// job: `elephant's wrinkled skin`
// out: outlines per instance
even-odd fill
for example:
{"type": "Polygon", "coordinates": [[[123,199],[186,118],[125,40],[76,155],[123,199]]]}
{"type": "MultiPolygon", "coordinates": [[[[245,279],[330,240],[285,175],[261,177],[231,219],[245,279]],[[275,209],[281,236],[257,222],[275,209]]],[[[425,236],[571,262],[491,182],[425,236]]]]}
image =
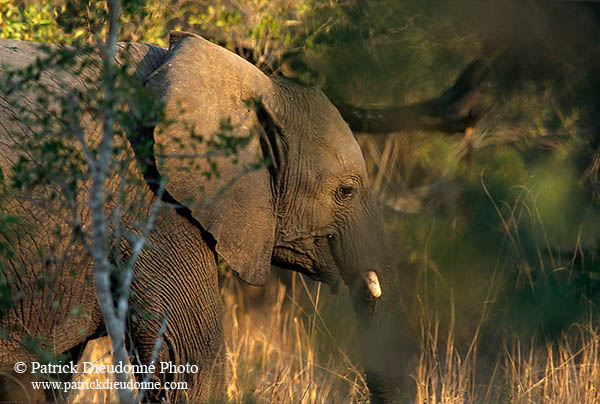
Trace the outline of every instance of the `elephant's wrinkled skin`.
{"type": "MultiPolygon", "coordinates": [[[[139,158],[145,166],[145,180],[150,184],[158,175],[167,179],[166,188],[170,197],[186,205],[185,209],[162,211],[148,242],[154,247],[143,253],[136,265],[135,293],[131,303],[155,315],[142,326],[133,321],[129,333],[142,363],[149,360],[162,316],[169,311],[169,321],[159,359],[180,363],[198,363],[201,373],[173,375],[173,381],[186,380],[192,388],[185,394],[172,390],[170,400],[199,402],[222,395],[225,381],[224,345],[218,289],[216,258],[218,253],[246,282],[258,285],[266,281],[272,264],[304,273],[313,278],[333,285],[341,280],[350,288],[362,336],[363,365],[375,402],[396,402],[400,396],[399,381],[405,370],[393,322],[398,278],[392,259],[390,244],[370,190],[363,156],[347,124],[321,91],[302,87],[280,78],[270,78],[234,54],[193,34],[173,33],[169,50],[142,44],[119,44],[121,57],[125,52],[141,63],[136,74],[166,99],[166,116],[178,122],[165,129],[142,127],[130,141],[134,144],[153,142],[155,153],[177,153],[190,149],[189,126],[206,137],[217,131],[221,118],[230,117],[239,134],[245,134],[258,123],[256,113],[244,105],[244,100],[261,96],[266,110],[281,129],[280,137],[253,138],[240,154],[237,165],[226,159],[218,160],[220,177],[207,182],[196,170],[185,169],[186,159],[169,159],[155,167],[157,159],[139,158]],[[274,157],[278,165],[242,172],[243,167],[261,157],[274,157]]],[[[52,225],[67,227],[60,214],[30,198],[13,193],[1,206],[6,213],[30,219],[15,244],[16,255],[2,258],[5,263],[25,271],[13,285],[14,307],[4,313],[0,325],[11,330],[10,338],[2,341],[0,360],[4,366],[29,358],[18,345],[25,333],[47,337],[55,352],[63,352],[89,339],[102,325],[94,290],[91,261],[87,251],[53,235],[52,225]],[[52,274],[52,286],[38,292],[32,287],[37,278],[52,274]],[[54,258],[42,261],[35,258],[52,243],[54,258]],[[83,308],[83,315],[69,315],[78,305],[83,308]]],[[[15,113],[0,93],[0,164],[7,173],[16,158],[11,131],[28,132],[28,127],[10,119],[15,113]]],[[[39,45],[0,39],[0,59],[15,67],[24,67],[40,54],[39,45]]],[[[41,76],[47,83],[68,83],[64,87],[90,85],[80,78],[55,70],[41,76]]],[[[149,185],[142,194],[135,197],[149,206],[155,197],[149,185]]],[[[34,103],[35,95],[26,93],[22,103],[34,103]]],[[[80,213],[84,227],[87,223],[87,210],[83,206],[80,213]]],[[[129,247],[125,242],[121,249],[126,254],[129,247]]]]}

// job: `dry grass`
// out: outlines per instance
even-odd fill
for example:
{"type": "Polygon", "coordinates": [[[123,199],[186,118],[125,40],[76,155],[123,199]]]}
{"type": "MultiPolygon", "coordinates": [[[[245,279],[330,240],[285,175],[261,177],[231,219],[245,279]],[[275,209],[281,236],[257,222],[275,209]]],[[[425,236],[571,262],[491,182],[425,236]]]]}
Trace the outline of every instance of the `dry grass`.
{"type": "Polygon", "coordinates": [[[445,341],[440,340],[439,322],[427,325],[422,322],[422,342],[418,366],[415,372],[417,391],[416,404],[497,404],[501,403],[522,404],[600,404],[600,335],[597,327],[576,325],[558,341],[549,341],[543,344],[533,338],[525,343],[517,338],[504,345],[495,357],[484,358],[477,356],[477,346],[479,342],[476,336],[465,354],[461,355],[454,343],[453,330],[449,331],[445,341]]]}
{"type": "MultiPolygon", "coordinates": [[[[222,297],[228,353],[231,374],[227,392],[229,401],[236,404],[257,403],[368,403],[368,392],[363,374],[342,347],[351,344],[355,328],[343,330],[349,324],[343,316],[326,316],[330,305],[335,313],[341,313],[338,303],[344,299],[335,299],[319,285],[308,285],[301,276],[294,276],[287,286],[277,281],[264,288],[246,287],[229,275],[223,281],[222,297]],[[332,332],[332,326],[340,329],[332,332]]],[[[460,347],[455,344],[454,321],[450,321],[449,330],[443,331],[435,316],[423,310],[421,316],[421,343],[418,364],[413,373],[416,387],[415,404],[600,404],[600,330],[592,326],[576,325],[558,341],[543,344],[533,338],[529,341],[514,339],[499,345],[495,355],[477,356],[480,343],[479,327],[475,327],[470,346],[460,347]]],[[[453,318],[453,306],[448,315],[453,318]]]]}
{"type": "Polygon", "coordinates": [[[566,336],[558,343],[547,343],[544,348],[537,351],[530,349],[523,349],[518,340],[513,343],[512,350],[505,353],[505,376],[508,383],[506,394],[513,403],[524,404],[528,403],[553,404],[600,404],[600,342],[598,330],[590,327],[576,326],[572,335],[566,336]]]}
{"type": "Polygon", "coordinates": [[[288,286],[276,280],[268,286],[274,293],[248,299],[248,294],[261,293],[255,289],[243,286],[230,276],[224,280],[223,292],[224,318],[231,376],[227,392],[230,400],[235,403],[259,402],[276,403],[359,403],[368,402],[368,391],[365,380],[359,369],[339,343],[340,336],[334,336],[321,311],[324,304],[322,297],[326,293],[319,284],[312,288],[299,276],[294,274],[288,286]]]}
{"type": "MultiPolygon", "coordinates": [[[[516,338],[503,344],[495,355],[478,356],[480,341],[480,326],[475,328],[470,346],[456,347],[452,320],[449,331],[443,332],[434,315],[421,314],[421,342],[418,365],[414,372],[417,395],[414,404],[492,404],[503,403],[526,404],[600,404],[600,330],[591,326],[576,325],[558,341],[543,344],[533,338],[525,344],[516,338]]],[[[361,374],[343,351],[321,352],[319,345],[332,336],[321,332],[316,325],[322,318],[317,312],[329,303],[324,302],[319,287],[316,295],[308,301],[308,309],[299,307],[296,300],[286,302],[286,291],[290,300],[297,298],[298,293],[278,282],[276,296],[269,300],[275,303],[269,307],[249,307],[231,281],[224,289],[223,296],[232,371],[232,376],[228,391],[229,397],[234,403],[244,403],[249,396],[261,403],[353,403],[368,402],[365,382],[361,374]]],[[[309,289],[302,287],[303,294],[309,289]]]]}

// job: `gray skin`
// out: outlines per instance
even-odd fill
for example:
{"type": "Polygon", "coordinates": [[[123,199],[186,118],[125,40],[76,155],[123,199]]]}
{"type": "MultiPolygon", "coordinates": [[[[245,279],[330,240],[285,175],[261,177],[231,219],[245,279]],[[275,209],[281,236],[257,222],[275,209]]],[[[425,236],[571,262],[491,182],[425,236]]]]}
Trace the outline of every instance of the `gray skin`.
{"type": "MultiPolygon", "coordinates": [[[[154,156],[138,156],[148,185],[134,196],[144,205],[152,205],[157,177],[165,178],[168,198],[181,204],[179,209],[162,210],[148,241],[154,247],[144,252],[136,264],[135,294],[131,301],[134,310],[141,308],[155,315],[143,322],[132,322],[128,333],[142,363],[148,363],[163,315],[169,311],[169,320],[159,360],[200,364],[199,374],[172,374],[168,380],[189,382],[190,390],[169,392],[171,401],[207,402],[223,395],[226,377],[224,343],[218,288],[217,256],[221,256],[248,284],[264,284],[273,264],[303,273],[316,280],[335,285],[340,281],[349,286],[361,336],[362,362],[374,402],[400,402],[406,395],[406,364],[399,324],[399,275],[393,262],[391,247],[368,183],[364,157],[347,124],[321,91],[267,76],[238,56],[195,35],[172,32],[169,50],[142,44],[119,44],[121,57],[125,52],[140,64],[135,74],[166,99],[166,116],[178,122],[166,128],[143,127],[129,139],[132,144],[154,144],[154,156]],[[186,170],[187,158],[158,159],[159,155],[209,151],[192,143],[188,135],[190,126],[207,138],[217,130],[222,117],[230,117],[237,134],[244,135],[259,123],[255,111],[245,107],[244,100],[261,96],[266,110],[280,129],[279,136],[255,136],[239,154],[237,163],[217,156],[220,178],[208,181],[199,174],[206,166],[205,159],[195,159],[200,166],[186,170]],[[383,295],[374,299],[361,275],[371,270],[377,273],[383,295]],[[249,171],[243,168],[260,157],[273,159],[278,164],[249,171]]],[[[0,346],[0,365],[12,367],[15,361],[32,359],[20,346],[24,334],[44,336],[56,353],[64,352],[88,340],[103,328],[95,293],[90,256],[84,248],[71,242],[64,212],[53,212],[43,191],[36,195],[10,194],[0,206],[4,212],[28,219],[16,238],[0,233],[15,246],[15,255],[0,258],[22,273],[13,285],[15,305],[1,315],[0,327],[11,330],[0,346]],[[37,291],[33,286],[40,277],[51,278],[50,286],[37,291]],[[76,316],[69,313],[80,305],[84,313],[76,316]],[[52,251],[52,259],[39,259],[43,252],[52,251]]],[[[21,122],[0,93],[0,165],[7,173],[15,159],[13,131],[28,133],[29,128],[21,122]]],[[[39,45],[0,39],[0,60],[8,60],[13,67],[24,67],[40,55],[39,45]]],[[[49,83],[66,83],[73,87],[89,85],[89,80],[74,77],[63,71],[51,71],[41,77],[49,83]]],[[[85,205],[79,211],[84,226],[88,225],[85,205]]],[[[33,94],[25,94],[23,104],[36,102],[33,94]]],[[[130,247],[124,242],[120,250],[127,256],[130,247]]]]}

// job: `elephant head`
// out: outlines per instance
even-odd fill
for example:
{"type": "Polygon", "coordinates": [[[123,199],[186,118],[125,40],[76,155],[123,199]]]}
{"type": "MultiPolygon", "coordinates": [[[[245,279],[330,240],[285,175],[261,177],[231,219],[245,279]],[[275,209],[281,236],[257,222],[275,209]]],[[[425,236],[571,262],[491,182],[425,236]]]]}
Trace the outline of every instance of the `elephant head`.
{"type": "Polygon", "coordinates": [[[314,279],[336,286],[341,279],[350,289],[361,326],[364,362],[369,386],[374,396],[384,401],[393,401],[398,387],[398,361],[389,359],[397,353],[394,327],[388,320],[396,299],[398,276],[392,257],[392,250],[368,183],[365,163],[359,147],[345,121],[321,91],[300,86],[286,80],[268,77],[252,65],[234,54],[193,34],[172,33],[168,52],[162,65],[147,78],[146,86],[158,90],[166,102],[166,117],[174,124],[143,129],[133,143],[140,143],[140,137],[152,143],[153,155],[146,162],[146,179],[151,182],[159,176],[166,179],[166,198],[178,203],[180,212],[213,237],[216,252],[248,283],[258,285],[266,281],[272,264],[304,273],[314,279]],[[260,116],[243,101],[261,96],[264,108],[278,129],[276,135],[259,131],[233,159],[210,147],[229,138],[219,135],[225,126],[241,137],[260,127],[260,116]],[[268,166],[253,164],[262,159],[271,161],[268,166]]]}

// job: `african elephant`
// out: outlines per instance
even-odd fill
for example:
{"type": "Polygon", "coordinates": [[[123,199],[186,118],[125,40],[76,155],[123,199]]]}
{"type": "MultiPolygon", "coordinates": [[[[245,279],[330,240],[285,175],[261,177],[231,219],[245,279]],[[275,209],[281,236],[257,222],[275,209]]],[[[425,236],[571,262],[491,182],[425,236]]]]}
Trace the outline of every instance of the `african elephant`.
{"type": "MultiPolygon", "coordinates": [[[[151,144],[154,155],[138,158],[137,176],[148,184],[136,198],[149,204],[157,197],[157,178],[167,178],[164,196],[176,205],[161,212],[147,242],[154,247],[143,252],[136,264],[132,305],[155,315],[141,324],[132,321],[128,331],[141,363],[149,362],[162,317],[167,311],[169,319],[158,360],[198,364],[201,372],[171,375],[173,381],[188,380],[190,388],[186,393],[171,391],[170,400],[200,402],[222,396],[226,377],[222,323],[218,289],[217,257],[221,257],[245,281],[256,286],[266,282],[272,264],[308,275],[312,278],[333,285],[341,281],[349,287],[361,333],[362,362],[374,402],[397,402],[406,392],[402,390],[406,368],[397,325],[397,294],[400,276],[393,261],[391,246],[369,186],[363,155],[346,122],[321,91],[300,86],[284,79],[269,77],[238,56],[194,34],[171,33],[169,50],[141,43],[119,44],[120,55],[127,54],[140,64],[136,75],[165,99],[166,118],[176,122],[168,127],[141,126],[129,138],[131,155],[139,143],[151,144]],[[223,118],[227,116],[240,135],[257,126],[259,117],[243,100],[259,97],[278,128],[278,136],[253,137],[239,154],[236,163],[216,156],[220,175],[208,181],[199,173],[207,168],[201,159],[191,170],[184,159],[158,159],[165,151],[176,154],[200,146],[190,144],[189,127],[208,138],[217,131],[223,118]],[[269,157],[272,164],[251,170],[242,169],[250,163],[269,157]]],[[[31,358],[22,348],[25,333],[43,337],[56,353],[67,351],[101,332],[103,326],[93,282],[90,254],[64,237],[57,239],[54,228],[63,226],[58,212],[9,190],[1,205],[3,211],[26,219],[19,238],[1,233],[16,248],[14,255],[1,257],[6,266],[24,271],[11,285],[15,303],[2,313],[1,326],[11,332],[2,339],[0,362],[4,367],[31,358]],[[38,291],[33,286],[38,278],[51,274],[52,286],[38,291]],[[55,258],[40,260],[41,250],[53,252],[55,258]],[[79,316],[70,315],[76,307],[83,309],[79,316]]],[[[29,131],[0,93],[0,164],[7,173],[16,158],[13,131],[29,131]]],[[[24,67],[40,54],[39,45],[20,41],[0,40],[0,59],[15,67],[24,67]]],[[[67,72],[53,70],[42,75],[41,79],[75,86],[91,84],[67,72]]],[[[24,94],[23,103],[35,103],[35,94],[24,94]]],[[[87,210],[84,205],[79,213],[85,227],[87,210]]],[[[121,249],[126,254],[130,248],[125,241],[121,249]]]]}

